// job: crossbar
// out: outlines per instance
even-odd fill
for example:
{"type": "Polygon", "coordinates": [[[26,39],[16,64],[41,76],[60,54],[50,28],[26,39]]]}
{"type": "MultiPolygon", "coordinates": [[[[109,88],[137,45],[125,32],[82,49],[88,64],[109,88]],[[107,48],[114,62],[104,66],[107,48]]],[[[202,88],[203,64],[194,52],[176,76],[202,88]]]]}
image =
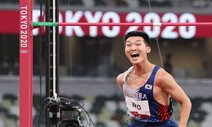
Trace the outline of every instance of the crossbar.
{"type": "Polygon", "coordinates": [[[79,22],[81,23],[73,23],[57,22],[33,22],[33,25],[34,27],[39,26],[212,26],[212,22],[203,22],[187,23],[87,23],[83,22],[85,23],[79,22]]]}

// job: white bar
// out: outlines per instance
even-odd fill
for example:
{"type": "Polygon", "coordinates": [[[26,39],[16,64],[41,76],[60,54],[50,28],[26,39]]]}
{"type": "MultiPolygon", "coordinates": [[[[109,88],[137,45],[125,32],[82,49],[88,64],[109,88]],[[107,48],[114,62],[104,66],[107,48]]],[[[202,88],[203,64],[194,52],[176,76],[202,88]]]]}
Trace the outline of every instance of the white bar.
{"type": "MultiPolygon", "coordinates": [[[[57,100],[56,85],[56,29],[54,25],[53,27],[53,98],[57,100]]],[[[56,6],[54,5],[56,5],[55,1],[57,0],[53,0],[53,22],[56,22],[56,6]]]]}
{"type": "Polygon", "coordinates": [[[162,23],[153,23],[153,26],[162,26],[162,23]]]}

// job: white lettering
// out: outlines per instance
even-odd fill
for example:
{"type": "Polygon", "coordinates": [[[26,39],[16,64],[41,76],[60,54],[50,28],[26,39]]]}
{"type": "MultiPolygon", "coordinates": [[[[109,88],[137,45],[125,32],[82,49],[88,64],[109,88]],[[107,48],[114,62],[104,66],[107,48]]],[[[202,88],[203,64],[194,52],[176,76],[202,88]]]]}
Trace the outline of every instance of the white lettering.
{"type": "Polygon", "coordinates": [[[21,45],[28,45],[26,44],[27,42],[27,40],[26,39],[22,39],[24,40],[21,40],[21,43],[25,43],[21,45]]]}
{"type": "MultiPolygon", "coordinates": [[[[41,10],[33,10],[33,22],[38,22],[39,21],[40,11],[41,10]]],[[[38,35],[39,31],[39,29],[33,29],[33,35],[38,35]]],[[[42,11],[42,13],[43,13],[43,12],[42,11]]]]}
{"type": "MultiPolygon", "coordinates": [[[[21,48],[25,48],[29,45],[27,44],[28,40],[26,39],[28,39],[27,30],[23,30],[23,29],[27,29],[28,27],[28,25],[27,18],[28,20],[27,15],[27,6],[23,7],[20,7],[20,30],[21,28],[20,35],[20,46],[21,48]]],[[[25,52],[24,53],[28,53],[26,52],[25,52]]],[[[22,53],[24,52],[20,52],[22,53]]]]}
{"type": "MultiPolygon", "coordinates": [[[[67,22],[75,23],[79,22],[80,18],[83,16],[83,12],[81,11],[76,11],[75,14],[71,11],[66,11],[65,15],[66,17],[66,22],[69,23],[67,22]]],[[[72,36],[74,31],[76,33],[76,37],[77,36],[81,37],[84,36],[84,33],[80,26],[66,26],[65,32],[67,36],[72,36]]]]}
{"type": "MultiPolygon", "coordinates": [[[[151,26],[144,26],[144,31],[148,33],[150,38],[156,38],[160,33],[160,29],[162,29],[158,26],[154,26],[152,30],[151,31],[151,26]]],[[[151,23],[151,22],[155,23],[159,23],[160,22],[160,18],[158,14],[156,13],[147,13],[144,18],[144,22],[147,23],[151,23]]]]}
{"type": "Polygon", "coordinates": [[[26,24],[27,24],[27,20],[23,21],[21,21],[21,23],[26,24]]]}
{"type": "MultiPolygon", "coordinates": [[[[113,26],[111,30],[109,26],[103,26],[102,29],[103,34],[107,37],[115,37],[119,34],[120,30],[120,26],[113,26]]],[[[120,23],[120,19],[119,15],[115,12],[107,12],[103,15],[102,22],[105,23],[109,23],[110,21],[111,19],[113,23],[120,23]]]]}
{"type": "Polygon", "coordinates": [[[28,26],[26,25],[21,25],[21,29],[27,29],[28,26]]]}
{"type": "MultiPolygon", "coordinates": [[[[142,18],[140,14],[136,12],[130,12],[126,17],[126,21],[128,22],[141,23],[142,22],[142,18]]],[[[131,31],[137,30],[139,27],[140,26],[131,26],[131,28],[130,26],[126,32],[127,33],[131,31]]]]}
{"type": "Polygon", "coordinates": [[[25,14],[26,15],[27,14],[27,10],[21,10],[21,14],[25,14]]]}
{"type": "MultiPolygon", "coordinates": [[[[173,30],[177,27],[175,26],[169,26],[165,27],[166,28],[162,31],[161,36],[163,38],[177,38],[178,37],[178,33],[174,31],[173,30]]],[[[170,21],[172,23],[177,23],[178,21],[178,20],[177,16],[173,13],[167,13],[163,15],[162,18],[162,22],[165,22],[166,23],[170,21]]]]}
{"type": "Polygon", "coordinates": [[[21,7],[19,8],[23,9],[27,10],[27,6],[23,7],[21,7]]]}
{"type": "MultiPolygon", "coordinates": [[[[63,22],[63,17],[61,13],[59,13],[59,22],[63,22]]],[[[63,26],[59,26],[59,33],[61,33],[63,29],[63,26]]]]}
{"type": "MultiPolygon", "coordinates": [[[[194,37],[194,36],[196,33],[196,26],[187,26],[189,27],[185,26],[180,26],[179,28],[179,32],[181,36],[182,37],[188,39],[194,37]],[[187,29],[188,27],[188,31],[187,29]]],[[[190,23],[192,22],[196,22],[196,19],[194,15],[190,13],[185,13],[181,15],[179,19],[179,22],[183,23],[190,22],[190,23]]]]}
{"type": "Polygon", "coordinates": [[[27,39],[27,35],[21,35],[21,39],[27,39]]]}
{"type": "Polygon", "coordinates": [[[20,46],[25,48],[29,45],[25,44],[21,44],[22,45],[20,46]]]}
{"type": "Polygon", "coordinates": [[[142,99],[145,100],[143,99],[147,100],[147,95],[145,94],[144,93],[142,99]]]}
{"type": "MultiPolygon", "coordinates": [[[[121,20],[122,16],[115,12],[111,11],[103,13],[104,12],[99,11],[95,12],[88,11],[82,12],[84,11],[66,11],[65,14],[64,21],[63,20],[63,16],[60,12],[59,15],[59,22],[69,22],[77,23],[81,22],[83,16],[88,23],[120,23],[121,21],[131,23],[164,23],[191,22],[196,22],[196,19],[194,15],[189,13],[185,13],[181,15],[178,17],[176,14],[172,13],[166,13],[160,17],[159,14],[155,13],[148,13],[143,17],[141,16],[144,16],[137,12],[130,12],[126,14],[126,18],[121,20]]],[[[101,31],[98,31],[100,27],[96,26],[81,27],[79,26],[59,26],[59,32],[61,35],[62,31],[65,31],[65,35],[70,36],[74,34],[77,36],[81,37],[85,35],[85,30],[87,30],[86,28],[90,28],[88,30],[90,31],[86,32],[87,35],[87,32],[89,36],[94,37],[98,36],[101,32],[107,37],[115,37],[119,35],[122,29],[126,33],[130,31],[137,30],[141,27],[142,29],[142,26],[133,26],[127,27],[128,29],[123,28],[119,26],[103,26],[101,27],[101,31]]],[[[183,38],[191,38],[195,36],[196,32],[196,26],[179,26],[179,29],[175,28],[178,26],[168,26],[163,28],[162,30],[160,26],[144,26],[143,29],[145,31],[149,34],[150,38],[154,38],[159,36],[161,34],[162,39],[163,38],[177,38],[180,36],[183,38]]],[[[21,15],[21,29],[28,29],[26,10],[22,10],[20,11],[21,15]]],[[[33,22],[37,22],[39,19],[40,14],[39,10],[34,10],[33,13],[33,22]]],[[[38,33],[38,29],[34,29],[33,31],[33,35],[37,35],[38,33]]],[[[26,8],[28,7],[24,7],[22,8],[26,8]]]]}
{"type": "MultiPolygon", "coordinates": [[[[102,12],[100,11],[95,12],[93,17],[92,13],[90,11],[86,11],[85,14],[85,16],[88,22],[91,23],[96,23],[100,22],[101,16],[102,16],[102,12]]],[[[91,37],[96,37],[97,35],[97,26],[90,26],[89,33],[91,37]]]]}
{"type": "Polygon", "coordinates": [[[21,15],[21,20],[25,20],[23,19],[27,20],[27,16],[25,15],[21,15]]]}
{"type": "Polygon", "coordinates": [[[27,34],[27,33],[26,29],[25,31],[21,31],[21,34],[27,34]]]}

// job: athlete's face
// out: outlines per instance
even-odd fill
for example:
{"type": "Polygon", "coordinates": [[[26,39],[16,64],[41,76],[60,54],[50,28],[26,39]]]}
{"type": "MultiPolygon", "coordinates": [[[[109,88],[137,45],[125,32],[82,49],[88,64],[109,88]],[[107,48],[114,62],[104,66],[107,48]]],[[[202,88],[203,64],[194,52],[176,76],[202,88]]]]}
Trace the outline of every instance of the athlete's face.
{"type": "Polygon", "coordinates": [[[145,43],[143,38],[139,36],[132,36],[134,37],[130,37],[126,40],[125,45],[125,53],[128,58],[131,62],[133,64],[138,64],[143,62],[143,60],[147,59],[147,54],[150,53],[151,49],[149,45],[148,47],[145,43]]]}

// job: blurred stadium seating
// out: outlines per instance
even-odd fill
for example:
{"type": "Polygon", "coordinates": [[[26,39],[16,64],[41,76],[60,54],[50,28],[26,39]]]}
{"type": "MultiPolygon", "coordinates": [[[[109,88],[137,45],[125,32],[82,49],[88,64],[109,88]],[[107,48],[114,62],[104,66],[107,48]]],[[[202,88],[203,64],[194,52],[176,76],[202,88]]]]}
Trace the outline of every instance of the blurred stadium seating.
{"type": "MultiPolygon", "coordinates": [[[[101,96],[103,95],[98,96],[86,95],[88,96],[74,95],[66,95],[66,97],[72,98],[80,102],[84,102],[84,107],[88,112],[90,114],[91,118],[95,123],[97,127],[127,127],[128,121],[128,117],[126,114],[126,107],[123,98],[116,95],[108,96],[101,96]]],[[[16,95],[12,94],[6,94],[1,96],[2,98],[0,102],[0,125],[6,125],[3,127],[18,127],[19,109],[18,97],[16,95]]],[[[210,124],[211,125],[210,121],[207,121],[208,117],[212,115],[212,98],[208,98],[196,97],[195,98],[191,98],[192,104],[193,104],[188,126],[186,127],[198,127],[203,124],[206,125],[210,124]]],[[[40,96],[34,93],[33,98],[33,107],[34,121],[38,116],[38,114],[40,110],[41,110],[39,105],[40,103],[40,96]]],[[[175,112],[175,118],[177,122],[179,119],[179,112],[180,108],[178,103],[175,102],[173,103],[175,112]]],[[[45,125],[45,120],[41,118],[41,125],[45,125]]],[[[83,121],[86,127],[86,121],[83,121]]],[[[42,117],[44,117],[44,113],[43,112],[42,117]]]]}

